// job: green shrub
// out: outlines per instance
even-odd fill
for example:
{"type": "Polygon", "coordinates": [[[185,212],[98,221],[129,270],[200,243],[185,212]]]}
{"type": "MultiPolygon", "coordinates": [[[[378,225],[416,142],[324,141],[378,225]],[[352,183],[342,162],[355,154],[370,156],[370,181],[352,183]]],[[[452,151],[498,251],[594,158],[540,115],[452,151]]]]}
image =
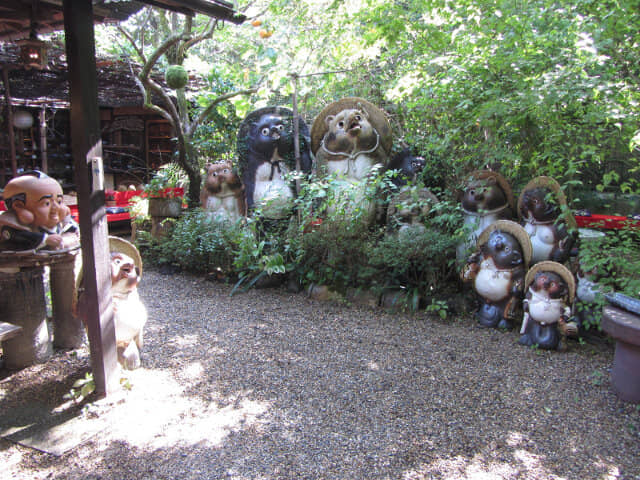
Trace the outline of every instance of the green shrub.
{"type": "MultiPolygon", "coordinates": [[[[616,291],[633,297],[640,298],[640,231],[637,227],[607,231],[605,236],[583,241],[580,246],[579,257],[581,269],[585,271],[595,271],[597,281],[602,289],[602,293],[616,291]]],[[[596,313],[584,324],[585,328],[600,328],[601,307],[607,303],[603,296],[599,296],[594,304],[587,304],[577,301],[576,306],[577,311],[588,310],[596,313]]]]}
{"type": "Polygon", "coordinates": [[[184,213],[175,223],[170,234],[157,239],[151,239],[149,235],[142,233],[141,240],[155,263],[176,265],[188,271],[199,273],[216,273],[223,277],[235,276],[234,262],[245,234],[241,223],[215,217],[200,209],[196,209],[184,213]]]}

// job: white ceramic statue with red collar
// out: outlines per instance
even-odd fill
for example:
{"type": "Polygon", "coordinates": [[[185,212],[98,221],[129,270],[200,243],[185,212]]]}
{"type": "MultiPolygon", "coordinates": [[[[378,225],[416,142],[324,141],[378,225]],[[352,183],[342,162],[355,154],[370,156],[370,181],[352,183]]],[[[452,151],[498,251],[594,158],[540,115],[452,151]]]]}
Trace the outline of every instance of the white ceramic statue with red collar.
{"type": "Polygon", "coordinates": [[[0,251],[29,250],[58,250],[74,247],[79,244],[79,230],[77,224],[70,215],[70,209],[65,204],[61,185],[54,179],[39,171],[33,171],[14,178],[8,182],[3,191],[3,199],[8,210],[0,214],[0,251]]]}

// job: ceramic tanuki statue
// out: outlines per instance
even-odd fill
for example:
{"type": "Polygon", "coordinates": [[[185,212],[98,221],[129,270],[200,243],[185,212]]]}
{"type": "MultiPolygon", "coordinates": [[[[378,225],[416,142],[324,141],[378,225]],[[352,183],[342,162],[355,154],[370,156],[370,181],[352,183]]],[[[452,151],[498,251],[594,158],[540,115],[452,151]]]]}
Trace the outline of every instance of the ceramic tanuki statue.
{"type": "Polygon", "coordinates": [[[468,233],[467,240],[458,246],[456,259],[460,262],[467,258],[469,251],[474,249],[479,235],[490,225],[497,220],[501,219],[512,220],[515,203],[511,188],[506,179],[499,173],[488,170],[481,170],[470,174],[464,188],[461,204],[464,215],[464,225],[468,233]]]}
{"type": "Polygon", "coordinates": [[[138,295],[137,287],[140,280],[142,262],[136,247],[124,240],[117,237],[110,237],[111,261],[111,279],[112,283],[111,290],[113,302],[115,333],[118,359],[125,369],[132,370],[141,366],[140,351],[143,345],[143,328],[147,319],[147,312],[138,295]]]}
{"type": "Polygon", "coordinates": [[[226,218],[234,221],[246,215],[245,201],[244,196],[244,188],[240,178],[234,170],[230,162],[206,163],[207,173],[201,195],[201,204],[203,209],[212,215],[221,218],[226,218]]]}
{"type": "Polygon", "coordinates": [[[564,349],[566,336],[577,335],[577,324],[570,320],[575,292],[575,281],[570,271],[560,263],[549,261],[544,261],[536,264],[528,271],[525,281],[526,294],[523,303],[524,315],[519,343],[528,346],[535,346],[542,349],[564,349]]]}
{"type": "Polygon", "coordinates": [[[64,204],[62,187],[56,180],[39,171],[33,171],[12,179],[7,184],[3,192],[3,199],[8,210],[0,214],[0,250],[6,251],[39,249],[46,250],[58,250],[77,246],[79,242],[79,231],[77,223],[72,219],[69,208],[64,204]]]}
{"type": "Polygon", "coordinates": [[[481,304],[476,316],[480,326],[504,329],[512,329],[516,314],[516,310],[520,305],[525,275],[531,256],[531,247],[528,236],[522,227],[516,223],[508,220],[498,220],[482,232],[478,240],[478,251],[469,257],[467,264],[462,273],[463,281],[472,281],[474,289],[480,298],[481,304]]]}
{"type": "Polygon", "coordinates": [[[393,140],[390,126],[383,111],[364,99],[353,97],[348,97],[333,103],[324,108],[313,122],[311,133],[312,150],[316,158],[318,177],[332,179],[337,187],[338,202],[335,211],[342,210],[349,215],[359,211],[366,223],[371,223],[376,217],[375,203],[367,198],[368,179],[388,163],[393,140]]]}
{"type": "Polygon", "coordinates": [[[411,182],[415,182],[423,170],[426,164],[425,158],[412,155],[409,149],[406,148],[394,156],[389,162],[386,167],[386,171],[393,170],[397,171],[395,175],[391,178],[391,182],[398,188],[400,189],[411,182]]]}
{"type": "Polygon", "coordinates": [[[294,145],[293,116],[291,111],[282,107],[266,107],[250,113],[240,125],[237,143],[240,173],[245,192],[247,214],[251,215],[255,207],[260,207],[262,216],[268,219],[278,220],[288,218],[291,213],[296,192],[291,179],[286,176],[299,168],[303,174],[311,173],[312,161],[309,149],[309,134],[307,125],[300,118],[298,123],[300,154],[299,165],[296,165],[294,145]]]}
{"type": "Polygon", "coordinates": [[[533,249],[532,264],[545,260],[549,260],[564,263],[569,257],[576,240],[575,229],[576,225],[573,215],[562,213],[562,207],[566,205],[566,199],[558,183],[553,178],[541,176],[534,179],[525,186],[518,200],[518,211],[523,225],[530,237],[533,249]]]}

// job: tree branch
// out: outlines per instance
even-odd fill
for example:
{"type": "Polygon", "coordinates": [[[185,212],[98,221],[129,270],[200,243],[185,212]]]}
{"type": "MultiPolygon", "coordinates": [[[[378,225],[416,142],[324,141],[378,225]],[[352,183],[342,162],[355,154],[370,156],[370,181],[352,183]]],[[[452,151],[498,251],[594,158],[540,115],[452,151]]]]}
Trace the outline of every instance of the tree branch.
{"type": "Polygon", "coordinates": [[[180,32],[180,34],[170,37],[157,48],[152,55],[145,64],[141,73],[140,74],[140,78],[143,79],[148,77],[153,67],[157,62],[161,55],[165,53],[169,48],[179,41],[184,38],[184,34],[180,32]]]}
{"type": "Polygon", "coordinates": [[[195,127],[199,125],[206,120],[206,119],[211,113],[214,107],[220,103],[224,101],[239,95],[250,95],[257,92],[258,88],[256,87],[249,88],[251,89],[240,90],[228,93],[220,96],[215,99],[204,109],[193,123],[192,122],[191,130],[195,130],[195,127]]]}
{"type": "Polygon", "coordinates": [[[135,50],[139,56],[142,62],[142,63],[146,63],[146,58],[142,49],[143,48],[139,48],[135,41],[135,40],[119,23],[116,27],[119,32],[123,34],[123,35],[129,42],[135,50]]]}

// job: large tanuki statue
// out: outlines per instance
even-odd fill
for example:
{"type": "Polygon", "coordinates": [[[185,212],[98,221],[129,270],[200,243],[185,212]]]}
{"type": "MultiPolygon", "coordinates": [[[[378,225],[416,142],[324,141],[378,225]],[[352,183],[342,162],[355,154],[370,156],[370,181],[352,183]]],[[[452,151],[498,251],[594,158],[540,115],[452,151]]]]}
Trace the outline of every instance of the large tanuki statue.
{"type": "Polygon", "coordinates": [[[296,165],[294,146],[293,114],[291,110],[281,107],[266,107],[250,113],[241,124],[238,135],[237,144],[239,158],[238,165],[245,192],[247,212],[250,216],[257,207],[264,218],[275,220],[287,218],[291,215],[295,194],[294,183],[288,175],[298,168],[304,174],[311,173],[312,163],[309,147],[309,137],[308,128],[301,118],[298,122],[300,153],[299,165],[296,165]]]}
{"type": "Polygon", "coordinates": [[[393,140],[390,126],[383,111],[364,99],[353,97],[348,97],[333,103],[324,108],[314,121],[311,132],[312,150],[316,159],[318,177],[329,178],[337,185],[342,185],[339,189],[337,207],[350,214],[358,211],[363,212],[367,222],[371,222],[375,215],[375,204],[367,196],[367,180],[388,163],[393,140]]]}
{"type": "Polygon", "coordinates": [[[62,188],[56,180],[39,171],[33,171],[12,179],[7,184],[3,192],[3,199],[8,210],[0,214],[0,250],[5,251],[38,249],[47,250],[58,250],[73,247],[79,245],[79,231],[77,223],[71,217],[70,210],[64,203],[62,188]]]}
{"type": "Polygon", "coordinates": [[[476,314],[476,318],[481,326],[504,329],[511,329],[519,306],[521,301],[525,276],[531,257],[531,246],[528,236],[521,226],[511,220],[498,220],[485,229],[478,238],[478,251],[469,257],[467,264],[462,273],[463,281],[472,281],[474,289],[480,298],[482,304],[476,314]]]}

